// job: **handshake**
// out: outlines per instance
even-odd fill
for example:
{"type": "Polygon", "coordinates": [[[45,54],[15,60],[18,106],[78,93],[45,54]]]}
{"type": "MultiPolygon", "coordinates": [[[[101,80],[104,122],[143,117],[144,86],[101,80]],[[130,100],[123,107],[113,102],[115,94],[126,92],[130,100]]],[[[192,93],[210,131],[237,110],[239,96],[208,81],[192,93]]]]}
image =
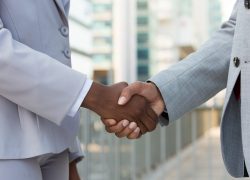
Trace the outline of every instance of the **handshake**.
{"type": "Polygon", "coordinates": [[[81,106],[85,108],[89,109],[95,112],[102,117],[101,119],[105,126],[107,132],[111,133],[115,133],[118,138],[126,137],[129,139],[136,139],[145,133],[153,131],[157,127],[158,119],[159,115],[164,111],[165,105],[161,94],[156,85],[152,83],[136,82],[130,85],[124,82],[118,83],[110,86],[106,86],[94,82],[91,87],[81,106]]]}

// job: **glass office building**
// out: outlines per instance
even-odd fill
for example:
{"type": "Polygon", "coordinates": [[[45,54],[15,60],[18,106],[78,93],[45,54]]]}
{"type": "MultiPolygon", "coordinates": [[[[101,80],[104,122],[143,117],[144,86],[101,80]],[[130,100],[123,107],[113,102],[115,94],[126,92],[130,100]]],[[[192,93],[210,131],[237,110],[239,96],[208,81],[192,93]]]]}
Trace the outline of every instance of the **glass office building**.
{"type": "Polygon", "coordinates": [[[101,82],[105,84],[112,82],[112,57],[112,4],[112,0],[91,0],[93,8],[93,29],[92,27],[93,33],[93,52],[94,74],[94,80],[101,82]]]}
{"type": "Polygon", "coordinates": [[[149,77],[149,70],[150,62],[149,64],[150,54],[150,37],[149,32],[150,21],[149,10],[149,4],[148,0],[137,0],[137,74],[138,80],[144,81],[148,79],[149,77]]]}
{"type": "Polygon", "coordinates": [[[209,0],[209,11],[208,9],[209,16],[209,20],[210,26],[209,31],[209,35],[212,35],[218,28],[221,24],[222,18],[222,12],[221,1],[219,0],[209,0]]]}
{"type": "Polygon", "coordinates": [[[71,53],[72,57],[72,67],[77,70],[86,74],[91,78],[93,74],[93,70],[92,53],[93,49],[92,40],[92,28],[91,30],[92,22],[92,5],[90,1],[86,0],[73,0],[75,1],[71,1],[71,7],[69,16],[70,36],[71,53]]]}

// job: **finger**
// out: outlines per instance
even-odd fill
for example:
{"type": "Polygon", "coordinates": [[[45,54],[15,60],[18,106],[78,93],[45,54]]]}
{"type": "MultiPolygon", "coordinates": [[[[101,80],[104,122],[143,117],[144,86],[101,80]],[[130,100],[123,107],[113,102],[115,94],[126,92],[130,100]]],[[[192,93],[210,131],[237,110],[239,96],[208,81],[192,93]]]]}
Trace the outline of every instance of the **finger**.
{"type": "Polygon", "coordinates": [[[113,126],[108,127],[106,126],[105,128],[107,132],[112,133],[117,133],[122,131],[126,128],[129,123],[129,121],[128,120],[124,120],[122,121],[121,121],[115,125],[113,126]]]}
{"type": "Polygon", "coordinates": [[[144,114],[140,120],[143,125],[144,123],[144,126],[146,126],[148,132],[150,132],[154,130],[155,130],[156,127],[158,122],[157,116],[154,116],[153,112],[154,113],[153,111],[152,113],[150,108],[149,108],[147,109],[146,110],[144,114]]]}
{"type": "Polygon", "coordinates": [[[127,87],[122,90],[120,97],[118,101],[119,106],[120,105],[124,105],[130,100],[132,96],[136,94],[140,94],[142,90],[143,83],[141,82],[137,82],[133,83],[127,87]]]}
{"type": "Polygon", "coordinates": [[[137,139],[141,136],[140,132],[140,128],[138,126],[134,131],[127,136],[128,139],[137,139]]]}
{"type": "Polygon", "coordinates": [[[118,82],[120,83],[116,83],[112,85],[110,85],[110,87],[119,88],[120,89],[121,88],[122,89],[128,86],[128,83],[126,82],[118,82]]]}
{"type": "Polygon", "coordinates": [[[117,124],[117,121],[113,119],[107,119],[101,118],[102,121],[105,126],[113,126],[117,124]]]}
{"type": "Polygon", "coordinates": [[[135,122],[131,122],[124,130],[123,128],[123,131],[116,133],[116,136],[120,138],[128,136],[130,134],[137,129],[137,124],[135,122]]]}
{"type": "Polygon", "coordinates": [[[147,110],[148,111],[146,111],[150,118],[158,123],[159,117],[156,113],[152,108],[148,107],[147,110]]]}
{"type": "Polygon", "coordinates": [[[105,127],[106,132],[110,133],[114,133],[110,130],[110,127],[106,126],[105,127]]]}
{"type": "Polygon", "coordinates": [[[142,123],[146,126],[148,131],[151,132],[156,129],[157,124],[158,122],[158,118],[157,116],[151,108],[147,108],[145,112],[145,116],[144,119],[141,119],[142,123]]]}
{"type": "Polygon", "coordinates": [[[140,131],[143,135],[144,134],[149,131],[148,130],[148,129],[145,125],[140,119],[138,122],[137,120],[137,124],[140,129],[140,131]]]}

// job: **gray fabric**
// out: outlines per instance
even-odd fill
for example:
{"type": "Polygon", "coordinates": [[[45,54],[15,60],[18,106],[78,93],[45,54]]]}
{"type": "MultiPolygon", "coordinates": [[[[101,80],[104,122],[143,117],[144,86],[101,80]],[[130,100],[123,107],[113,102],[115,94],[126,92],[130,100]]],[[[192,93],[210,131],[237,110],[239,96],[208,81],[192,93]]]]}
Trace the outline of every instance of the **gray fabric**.
{"type": "Polygon", "coordinates": [[[69,178],[69,166],[68,153],[69,152],[65,151],[57,155],[49,154],[27,159],[11,160],[0,160],[0,179],[3,180],[68,180],[69,178]]]}
{"type": "Polygon", "coordinates": [[[250,61],[250,38],[249,34],[250,30],[250,10],[245,8],[244,4],[244,0],[238,0],[236,3],[230,19],[222,25],[221,29],[217,32],[196,52],[192,54],[184,60],[170,68],[161,72],[149,80],[153,82],[157,85],[163,96],[169,116],[169,119],[162,122],[163,124],[167,124],[179,119],[182,115],[203,103],[221,90],[227,87],[227,90],[222,118],[221,129],[221,145],[224,162],[227,169],[230,174],[235,177],[243,177],[244,171],[244,156],[248,172],[250,172],[250,108],[250,65],[244,61],[250,61]],[[236,100],[233,89],[241,71],[241,102],[236,100]],[[239,57],[240,61],[240,66],[236,67],[233,62],[233,57],[239,57]]]}
{"type": "Polygon", "coordinates": [[[59,30],[68,26],[67,17],[67,8],[65,10],[61,0],[28,0],[24,1],[16,0],[1,0],[0,3],[0,138],[0,159],[14,159],[27,158],[49,153],[59,153],[66,149],[70,149],[72,153],[72,158],[76,158],[76,155],[82,155],[76,136],[79,125],[79,112],[73,118],[66,116],[79,94],[86,80],[86,76],[70,68],[71,64],[69,42],[69,38],[59,30]]]}

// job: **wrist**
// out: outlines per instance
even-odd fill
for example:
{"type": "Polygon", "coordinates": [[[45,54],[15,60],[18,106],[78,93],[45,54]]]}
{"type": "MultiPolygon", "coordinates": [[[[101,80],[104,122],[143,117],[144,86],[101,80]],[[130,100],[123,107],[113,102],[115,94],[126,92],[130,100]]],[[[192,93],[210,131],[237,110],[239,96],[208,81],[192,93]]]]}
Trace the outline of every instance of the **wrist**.
{"type": "Polygon", "coordinates": [[[104,90],[105,89],[104,85],[94,82],[93,82],[88,93],[87,94],[81,106],[88,109],[92,110],[96,109],[99,103],[101,98],[101,94],[104,90]]]}
{"type": "Polygon", "coordinates": [[[161,93],[159,89],[154,82],[148,82],[150,87],[150,90],[151,88],[154,95],[155,93],[155,98],[153,99],[155,99],[154,103],[156,107],[157,110],[156,111],[157,114],[159,115],[164,111],[165,107],[166,106],[163,98],[161,93]]]}
{"type": "Polygon", "coordinates": [[[77,167],[77,163],[78,162],[74,161],[70,163],[69,168],[69,179],[72,180],[80,180],[80,177],[78,173],[77,167]]]}

